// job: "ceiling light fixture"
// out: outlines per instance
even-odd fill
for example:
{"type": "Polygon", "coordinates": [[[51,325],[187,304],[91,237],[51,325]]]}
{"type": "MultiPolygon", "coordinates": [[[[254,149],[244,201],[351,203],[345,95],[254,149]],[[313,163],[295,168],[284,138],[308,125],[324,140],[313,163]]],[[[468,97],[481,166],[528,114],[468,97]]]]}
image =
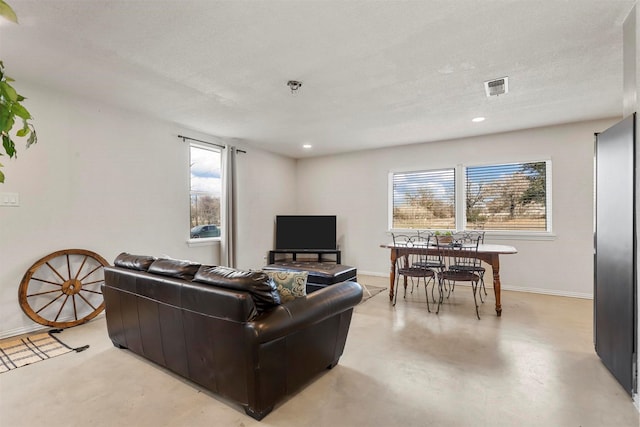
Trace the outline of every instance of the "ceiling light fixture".
{"type": "Polygon", "coordinates": [[[484,121],[485,119],[485,117],[476,117],[472,119],[472,122],[478,123],[484,121]]]}
{"type": "Polygon", "coordinates": [[[287,83],[287,85],[290,89],[292,94],[297,92],[301,87],[302,86],[302,82],[293,80],[289,80],[287,83]]]}
{"type": "Polygon", "coordinates": [[[311,149],[312,147],[312,145],[310,144],[304,144],[302,147],[305,149],[311,149]]]}

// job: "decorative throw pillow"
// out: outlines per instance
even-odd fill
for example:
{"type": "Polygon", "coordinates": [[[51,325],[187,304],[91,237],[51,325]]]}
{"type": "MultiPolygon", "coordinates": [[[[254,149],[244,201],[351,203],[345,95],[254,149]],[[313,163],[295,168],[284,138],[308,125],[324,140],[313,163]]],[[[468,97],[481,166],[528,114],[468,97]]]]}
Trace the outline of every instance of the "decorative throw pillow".
{"type": "Polygon", "coordinates": [[[279,271],[264,271],[274,282],[277,288],[277,290],[283,303],[297,298],[306,296],[306,286],[308,275],[308,271],[298,271],[283,270],[279,271]]]}

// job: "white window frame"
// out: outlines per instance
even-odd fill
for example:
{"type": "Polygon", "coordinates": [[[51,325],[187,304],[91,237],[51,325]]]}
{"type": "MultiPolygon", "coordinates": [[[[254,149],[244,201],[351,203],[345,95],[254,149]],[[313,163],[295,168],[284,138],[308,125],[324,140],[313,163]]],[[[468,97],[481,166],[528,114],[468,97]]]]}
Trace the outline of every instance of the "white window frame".
{"type": "Polygon", "coordinates": [[[546,166],[546,230],[486,230],[486,235],[497,239],[540,240],[552,240],[556,237],[553,232],[552,179],[552,159],[538,159],[467,164],[459,164],[454,167],[450,166],[429,168],[411,168],[399,170],[393,170],[388,173],[388,232],[412,231],[410,230],[393,228],[393,183],[395,174],[425,171],[434,171],[455,168],[455,230],[449,231],[458,232],[466,230],[466,168],[500,165],[545,162],[546,166]]]}
{"type": "MultiPolygon", "coordinates": [[[[192,140],[188,142],[189,156],[188,154],[189,182],[188,192],[189,220],[191,216],[191,168],[190,166],[191,158],[190,149],[193,147],[219,153],[220,157],[220,167],[222,167],[222,163],[223,149],[217,145],[213,144],[209,144],[192,140]]],[[[190,237],[190,228],[187,229],[188,236],[187,243],[189,247],[210,246],[218,244],[221,240],[221,236],[217,237],[193,238],[190,237]]],[[[221,192],[220,197],[220,205],[222,206],[222,201],[223,195],[221,192]]],[[[220,212],[220,220],[222,224],[222,212],[220,212]]],[[[221,175],[220,180],[224,179],[221,175]]],[[[224,184],[221,184],[222,189],[224,184]]]]}

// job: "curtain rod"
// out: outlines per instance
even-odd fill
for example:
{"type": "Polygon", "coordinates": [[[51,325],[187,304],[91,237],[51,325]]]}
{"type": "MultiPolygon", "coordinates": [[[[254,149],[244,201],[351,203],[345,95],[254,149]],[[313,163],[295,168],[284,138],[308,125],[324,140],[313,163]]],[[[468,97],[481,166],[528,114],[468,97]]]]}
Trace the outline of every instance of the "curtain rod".
{"type": "MultiPolygon", "coordinates": [[[[222,148],[228,148],[224,145],[223,145],[207,141],[205,141],[185,136],[181,135],[178,135],[179,138],[183,139],[183,141],[188,140],[190,140],[208,144],[216,146],[222,148]]],[[[246,153],[246,151],[244,150],[236,149],[237,152],[242,153],[246,153]]]]}

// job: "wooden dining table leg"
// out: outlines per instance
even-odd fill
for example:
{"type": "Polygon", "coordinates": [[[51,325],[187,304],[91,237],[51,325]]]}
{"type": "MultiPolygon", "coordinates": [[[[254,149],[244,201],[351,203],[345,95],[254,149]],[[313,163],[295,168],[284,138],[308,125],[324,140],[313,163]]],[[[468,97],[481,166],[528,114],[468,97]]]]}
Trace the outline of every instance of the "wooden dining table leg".
{"type": "Polygon", "coordinates": [[[496,304],[495,310],[498,317],[500,317],[502,312],[501,303],[501,287],[499,271],[500,267],[499,258],[499,254],[493,254],[491,257],[491,263],[493,274],[493,285],[496,304]]]}
{"type": "Polygon", "coordinates": [[[390,259],[391,263],[390,272],[390,277],[389,296],[391,302],[393,299],[394,293],[395,275],[396,273],[395,268],[397,257],[397,252],[395,249],[391,249],[390,252],[390,259]]]}

